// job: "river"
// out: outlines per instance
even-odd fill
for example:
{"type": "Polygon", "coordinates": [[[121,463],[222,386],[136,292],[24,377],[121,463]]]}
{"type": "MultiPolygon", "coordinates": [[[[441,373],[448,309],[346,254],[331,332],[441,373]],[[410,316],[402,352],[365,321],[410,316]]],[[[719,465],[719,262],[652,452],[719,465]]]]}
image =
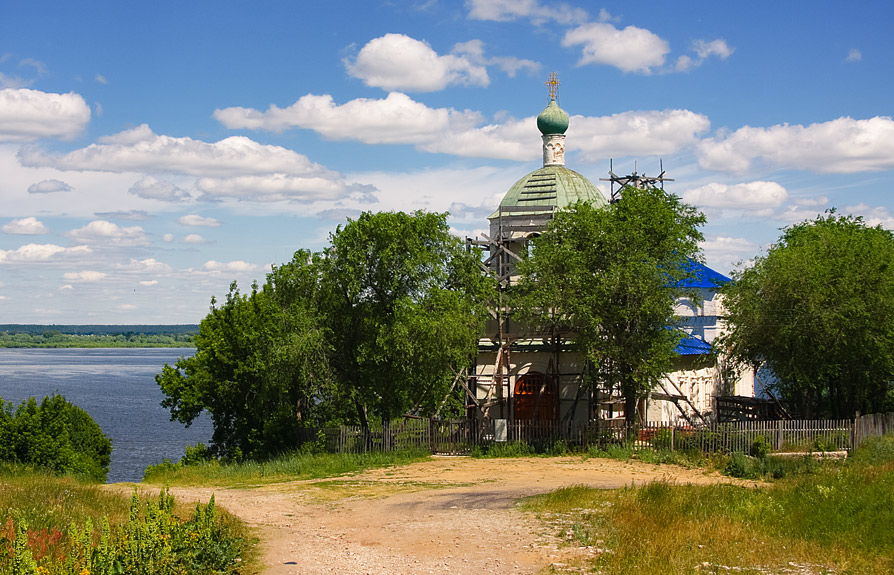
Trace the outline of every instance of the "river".
{"type": "Polygon", "coordinates": [[[170,412],[159,405],[164,396],[153,379],[166,362],[173,364],[180,355],[191,355],[195,351],[187,348],[16,349],[0,348],[0,398],[16,405],[31,396],[39,399],[55,392],[87,411],[112,441],[113,447],[108,482],[140,481],[146,467],[168,458],[176,461],[182,456],[185,445],[209,441],[212,431],[210,418],[203,416],[189,428],[170,420],[170,412]]]}

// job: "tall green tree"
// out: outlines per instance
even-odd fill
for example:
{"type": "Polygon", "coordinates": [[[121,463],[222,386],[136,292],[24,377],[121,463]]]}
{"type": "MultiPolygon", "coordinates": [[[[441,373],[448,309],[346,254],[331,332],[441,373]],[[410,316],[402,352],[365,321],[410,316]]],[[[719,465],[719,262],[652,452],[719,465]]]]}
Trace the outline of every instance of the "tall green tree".
{"type": "Polygon", "coordinates": [[[219,455],[262,457],[296,446],[302,427],[354,421],[368,427],[370,419],[389,420],[415,407],[421,413],[433,413],[447,395],[455,375],[474,360],[490,294],[491,281],[480,273],[480,256],[450,234],[445,214],[417,212],[412,214],[398,213],[365,213],[331,233],[329,248],[318,253],[298,251],[291,262],[274,268],[264,285],[242,295],[234,283],[223,305],[213,304],[196,337],[196,355],[165,366],[156,379],[166,396],[162,404],[171,410],[172,417],[188,425],[204,410],[210,412],[214,428],[212,450],[219,455]]]}
{"type": "Polygon", "coordinates": [[[331,379],[327,365],[327,339],[315,309],[314,297],[317,292],[317,267],[308,251],[298,251],[291,262],[273,269],[262,288],[254,286],[249,294],[242,294],[234,282],[222,305],[213,301],[210,313],[201,321],[194,357],[180,357],[174,366],[166,365],[155,378],[166,397],[161,404],[171,410],[172,418],[189,426],[203,410],[210,414],[213,424],[212,451],[219,456],[263,458],[294,447],[298,443],[302,429],[321,423],[317,408],[327,404],[331,391],[331,379]]]}
{"type": "Polygon", "coordinates": [[[589,363],[587,384],[621,392],[625,400],[625,416],[630,424],[635,422],[637,404],[672,368],[679,332],[670,328],[675,324],[673,309],[676,298],[687,294],[681,283],[691,274],[688,262],[699,255],[698,242],[703,238],[698,229],[705,221],[704,215],[675,196],[658,189],[626,188],[620,201],[603,208],[586,203],[578,203],[558,212],[544,234],[533,239],[532,255],[519,264],[520,280],[510,297],[514,313],[520,320],[545,330],[557,328],[569,332],[570,341],[586,358],[589,363]]]}
{"type": "Polygon", "coordinates": [[[371,417],[388,420],[418,405],[423,413],[432,413],[447,391],[457,372],[472,363],[477,351],[477,339],[483,331],[487,302],[491,295],[492,283],[479,271],[480,253],[466,249],[462,241],[450,234],[444,213],[364,213],[331,235],[331,246],[322,262],[322,306],[331,339],[330,364],[342,389],[353,405],[357,421],[366,426],[371,417]]]}
{"type": "Polygon", "coordinates": [[[852,417],[856,411],[869,412],[894,409],[894,234],[878,226],[870,228],[860,217],[844,216],[830,213],[786,228],[779,241],[749,267],[734,274],[734,282],[725,289],[725,305],[731,330],[722,341],[729,354],[742,363],[753,365],[766,364],[776,376],[775,386],[789,407],[803,417],[852,417]]]}

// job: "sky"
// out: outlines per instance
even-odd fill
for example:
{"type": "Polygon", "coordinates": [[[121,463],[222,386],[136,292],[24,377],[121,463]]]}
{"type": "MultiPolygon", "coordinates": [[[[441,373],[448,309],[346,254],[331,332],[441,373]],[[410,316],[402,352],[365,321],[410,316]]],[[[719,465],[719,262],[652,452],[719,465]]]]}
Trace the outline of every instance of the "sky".
{"type": "Polygon", "coordinates": [[[777,242],[783,228],[833,209],[894,230],[894,40],[894,4],[886,1],[624,2],[549,2],[537,0],[173,1],[156,2],[0,0],[0,323],[72,324],[197,323],[207,314],[212,296],[222,298],[234,280],[244,292],[299,249],[321,250],[336,227],[366,211],[445,211],[457,236],[475,236],[487,231],[487,218],[514,182],[541,165],[541,139],[534,119],[550,100],[545,82],[553,70],[560,76],[558,103],[570,115],[565,163],[609,193],[608,173],[657,175],[662,165],[671,179],[664,188],[705,212],[705,263],[728,275],[777,242]]]}

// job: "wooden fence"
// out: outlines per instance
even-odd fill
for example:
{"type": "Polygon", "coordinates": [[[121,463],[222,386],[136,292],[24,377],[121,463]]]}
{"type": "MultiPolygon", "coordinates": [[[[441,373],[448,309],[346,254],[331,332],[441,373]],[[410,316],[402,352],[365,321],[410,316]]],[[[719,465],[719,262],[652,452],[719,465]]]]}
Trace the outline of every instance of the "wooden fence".
{"type": "Polygon", "coordinates": [[[861,416],[855,420],[808,420],[749,421],[701,426],[672,425],[653,423],[628,429],[622,422],[594,421],[543,422],[490,419],[433,420],[413,419],[372,426],[366,430],[358,426],[343,426],[324,429],[327,450],[340,453],[357,453],[406,449],[424,449],[436,454],[468,454],[478,447],[483,448],[494,443],[524,442],[539,451],[549,449],[562,442],[569,447],[605,446],[612,444],[631,445],[638,449],[698,450],[709,453],[718,451],[748,453],[759,437],[774,451],[825,451],[852,450],[866,438],[894,432],[894,413],[861,416]]]}

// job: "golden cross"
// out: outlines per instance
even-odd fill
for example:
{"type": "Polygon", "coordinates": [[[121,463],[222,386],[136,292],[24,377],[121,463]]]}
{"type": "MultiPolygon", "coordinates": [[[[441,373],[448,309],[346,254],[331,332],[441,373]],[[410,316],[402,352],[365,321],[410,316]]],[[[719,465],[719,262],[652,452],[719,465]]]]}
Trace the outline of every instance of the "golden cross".
{"type": "Polygon", "coordinates": [[[557,72],[552,72],[549,77],[548,81],[545,83],[548,87],[549,93],[551,100],[555,98],[557,94],[560,83],[557,72]]]}

